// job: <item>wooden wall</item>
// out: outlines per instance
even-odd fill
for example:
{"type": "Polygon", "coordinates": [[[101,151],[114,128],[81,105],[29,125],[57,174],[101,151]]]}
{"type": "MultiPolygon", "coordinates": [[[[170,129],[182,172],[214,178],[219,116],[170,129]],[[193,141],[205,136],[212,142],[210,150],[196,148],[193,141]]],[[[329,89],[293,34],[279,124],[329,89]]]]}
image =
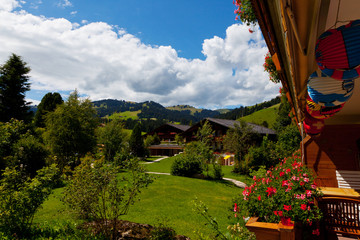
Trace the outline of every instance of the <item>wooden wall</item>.
{"type": "Polygon", "coordinates": [[[327,125],[319,137],[305,138],[304,141],[304,150],[305,164],[314,170],[317,176],[317,185],[325,187],[337,187],[337,183],[336,179],[335,170],[360,170],[359,161],[359,150],[358,143],[360,146],[360,125],[327,125]]]}

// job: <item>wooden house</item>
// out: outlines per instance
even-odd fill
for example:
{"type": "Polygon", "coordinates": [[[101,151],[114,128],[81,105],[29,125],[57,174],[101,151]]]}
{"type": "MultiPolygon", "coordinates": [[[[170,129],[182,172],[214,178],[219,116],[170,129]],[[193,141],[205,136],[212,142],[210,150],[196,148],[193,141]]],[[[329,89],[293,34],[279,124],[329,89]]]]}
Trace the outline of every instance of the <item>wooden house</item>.
{"type": "MultiPolygon", "coordinates": [[[[325,62],[324,48],[335,56],[334,51],[343,51],[336,45],[331,45],[328,37],[340,31],[339,26],[345,26],[340,30],[345,32],[345,28],[356,27],[351,21],[360,19],[360,1],[354,0],[251,0],[252,6],[280,78],[284,89],[292,106],[292,111],[299,126],[299,130],[304,136],[301,145],[304,163],[313,170],[317,177],[317,182],[323,191],[326,197],[334,196],[340,198],[325,206],[331,206],[333,210],[338,207],[337,213],[333,211],[330,217],[338,223],[326,229],[336,232],[340,229],[339,224],[346,224],[341,228],[346,232],[359,236],[359,224],[358,203],[354,204],[348,201],[358,202],[360,196],[356,189],[360,189],[360,86],[356,76],[358,67],[356,62],[355,67],[332,67],[344,60],[340,57],[334,57],[331,64],[325,62]],[[324,120],[320,121],[317,127],[319,132],[314,134],[307,129],[308,114],[311,110],[309,103],[309,87],[311,75],[319,69],[328,77],[335,78],[342,78],[332,73],[341,73],[345,75],[345,71],[355,70],[354,80],[355,84],[350,98],[338,113],[324,120]],[[349,217],[352,210],[358,214],[351,230],[347,228],[349,220],[338,219],[339,215],[349,217]],[[345,197],[352,197],[352,200],[340,200],[345,197]],[[349,210],[345,211],[341,206],[349,206],[349,210]],[[328,69],[333,69],[331,74],[328,69]]],[[[357,53],[360,45],[360,39],[355,37],[348,42],[356,47],[347,52],[347,61],[350,61],[349,54],[357,53]]],[[[339,44],[349,40],[343,35],[344,40],[338,38],[334,43],[339,44]]],[[[354,30],[354,36],[358,36],[360,30],[354,30]]],[[[325,217],[325,221],[330,220],[325,217]]]]}
{"type": "MultiPolygon", "coordinates": [[[[206,118],[196,124],[181,134],[184,138],[186,142],[190,142],[196,140],[196,134],[198,130],[202,127],[205,121],[208,121],[211,126],[214,132],[213,139],[214,137],[213,146],[213,150],[222,152],[222,140],[226,133],[230,128],[234,128],[235,125],[239,125],[241,122],[234,120],[221,119],[213,118],[206,118]]],[[[276,138],[276,131],[262,126],[251,123],[245,123],[250,126],[253,131],[257,133],[261,136],[267,135],[271,138],[276,138]]]]}
{"type": "Polygon", "coordinates": [[[147,134],[148,135],[155,135],[155,134],[159,137],[162,142],[171,142],[175,141],[175,136],[184,132],[190,128],[191,127],[187,125],[183,125],[168,123],[165,124],[155,129],[147,134]]]}
{"type": "Polygon", "coordinates": [[[155,156],[173,156],[183,151],[183,146],[179,145],[175,142],[175,136],[182,133],[191,127],[187,125],[182,125],[176,124],[166,123],[146,135],[155,135],[155,134],[160,138],[161,144],[157,145],[152,145],[148,147],[149,151],[150,151],[150,155],[155,156]]]}

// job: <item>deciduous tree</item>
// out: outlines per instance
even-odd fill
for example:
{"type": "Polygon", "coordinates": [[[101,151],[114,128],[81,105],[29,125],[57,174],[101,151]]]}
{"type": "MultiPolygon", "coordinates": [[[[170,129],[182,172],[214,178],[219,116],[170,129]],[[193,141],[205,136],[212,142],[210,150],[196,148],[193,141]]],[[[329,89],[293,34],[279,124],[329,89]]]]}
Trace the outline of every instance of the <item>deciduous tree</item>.
{"type": "Polygon", "coordinates": [[[63,103],[63,100],[60,94],[56,92],[52,93],[47,93],[42,99],[39,105],[38,105],[34,120],[35,126],[40,127],[45,127],[45,116],[46,114],[55,110],[57,106],[63,103]]]}
{"type": "Polygon", "coordinates": [[[46,142],[50,149],[52,154],[56,156],[56,161],[60,168],[61,169],[67,165],[76,166],[80,157],[82,157],[88,152],[92,151],[96,143],[95,130],[97,123],[96,113],[89,99],[81,100],[77,91],[74,91],[69,97],[67,101],[63,104],[58,106],[55,111],[47,114],[45,122],[46,126],[45,137],[46,142]]]}

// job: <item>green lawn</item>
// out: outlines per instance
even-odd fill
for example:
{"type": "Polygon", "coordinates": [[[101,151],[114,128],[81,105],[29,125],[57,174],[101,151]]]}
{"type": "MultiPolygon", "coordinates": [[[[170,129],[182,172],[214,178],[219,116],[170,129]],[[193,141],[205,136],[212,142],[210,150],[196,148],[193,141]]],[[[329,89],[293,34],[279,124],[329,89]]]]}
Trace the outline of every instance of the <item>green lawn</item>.
{"type": "MultiPolygon", "coordinates": [[[[171,166],[174,161],[175,158],[171,157],[162,160],[158,162],[150,163],[152,164],[148,164],[144,167],[150,172],[155,172],[170,173],[171,169],[171,166]]],[[[237,174],[232,172],[233,168],[233,166],[222,166],[222,170],[225,178],[229,178],[241,181],[247,184],[247,185],[251,185],[252,184],[252,180],[250,177],[242,175],[237,174]]]]}
{"type": "MultiPolygon", "coordinates": [[[[199,238],[193,232],[199,230],[205,233],[210,233],[210,229],[205,224],[205,219],[192,211],[193,206],[192,201],[197,198],[206,204],[209,209],[209,213],[216,218],[221,229],[225,232],[228,225],[235,223],[231,210],[232,208],[232,199],[237,195],[241,194],[243,190],[226,181],[213,181],[190,178],[160,175],[157,175],[154,181],[147,189],[143,189],[140,197],[140,201],[135,203],[131,208],[128,215],[124,216],[122,219],[140,223],[145,223],[155,225],[161,222],[175,229],[178,234],[186,235],[193,239],[199,238]]],[[[43,208],[37,212],[34,219],[34,223],[45,223],[57,225],[69,222],[81,223],[68,209],[60,200],[64,188],[58,188],[43,205],[43,208]]],[[[165,172],[170,172],[170,168],[175,158],[167,158],[158,162],[144,165],[148,171],[165,172]]],[[[232,166],[222,166],[226,177],[240,180],[248,183],[249,179],[235,174],[231,172],[232,166]]],[[[149,161],[155,160],[155,158],[150,158],[149,161]]]]}
{"type": "MultiPolygon", "coordinates": [[[[192,201],[196,198],[202,201],[208,206],[210,214],[217,219],[220,227],[225,232],[228,225],[234,223],[235,218],[228,216],[232,216],[231,210],[233,197],[238,194],[241,194],[241,190],[233,185],[225,181],[211,181],[182,177],[158,175],[155,180],[148,188],[143,190],[140,196],[141,200],[131,207],[129,214],[123,217],[122,219],[141,223],[145,223],[155,225],[161,222],[175,229],[178,234],[182,234],[190,237],[193,239],[197,239],[193,232],[196,230],[209,233],[209,229],[205,224],[205,220],[192,211],[193,206],[192,201]]],[[[57,225],[62,223],[71,222],[81,223],[68,210],[67,208],[60,200],[63,188],[58,188],[43,205],[43,208],[37,212],[34,219],[34,223],[45,223],[57,225]]]]}

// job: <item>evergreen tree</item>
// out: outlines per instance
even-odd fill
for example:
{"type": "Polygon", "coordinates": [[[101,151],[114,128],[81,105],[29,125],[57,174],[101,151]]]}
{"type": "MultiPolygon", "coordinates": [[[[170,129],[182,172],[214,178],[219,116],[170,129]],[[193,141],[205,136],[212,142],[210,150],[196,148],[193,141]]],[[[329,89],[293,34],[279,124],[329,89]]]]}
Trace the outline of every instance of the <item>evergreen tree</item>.
{"type": "Polygon", "coordinates": [[[145,157],[146,153],[146,150],[144,146],[144,142],[142,137],[141,134],[141,128],[140,123],[137,123],[134,128],[133,130],[129,141],[130,153],[135,156],[140,157],[145,157]]]}
{"type": "Polygon", "coordinates": [[[56,92],[54,93],[47,93],[42,99],[39,105],[38,105],[34,120],[35,126],[40,127],[45,127],[45,116],[48,112],[52,112],[56,109],[57,105],[62,104],[63,102],[63,100],[60,94],[56,92]]]}
{"type": "Polygon", "coordinates": [[[22,61],[21,57],[14,54],[12,54],[8,61],[4,65],[0,66],[0,121],[6,122],[13,118],[20,120],[30,120],[31,114],[29,111],[29,107],[25,100],[25,92],[30,90],[29,76],[27,75],[30,71],[30,68],[26,66],[26,63],[22,61]]]}

